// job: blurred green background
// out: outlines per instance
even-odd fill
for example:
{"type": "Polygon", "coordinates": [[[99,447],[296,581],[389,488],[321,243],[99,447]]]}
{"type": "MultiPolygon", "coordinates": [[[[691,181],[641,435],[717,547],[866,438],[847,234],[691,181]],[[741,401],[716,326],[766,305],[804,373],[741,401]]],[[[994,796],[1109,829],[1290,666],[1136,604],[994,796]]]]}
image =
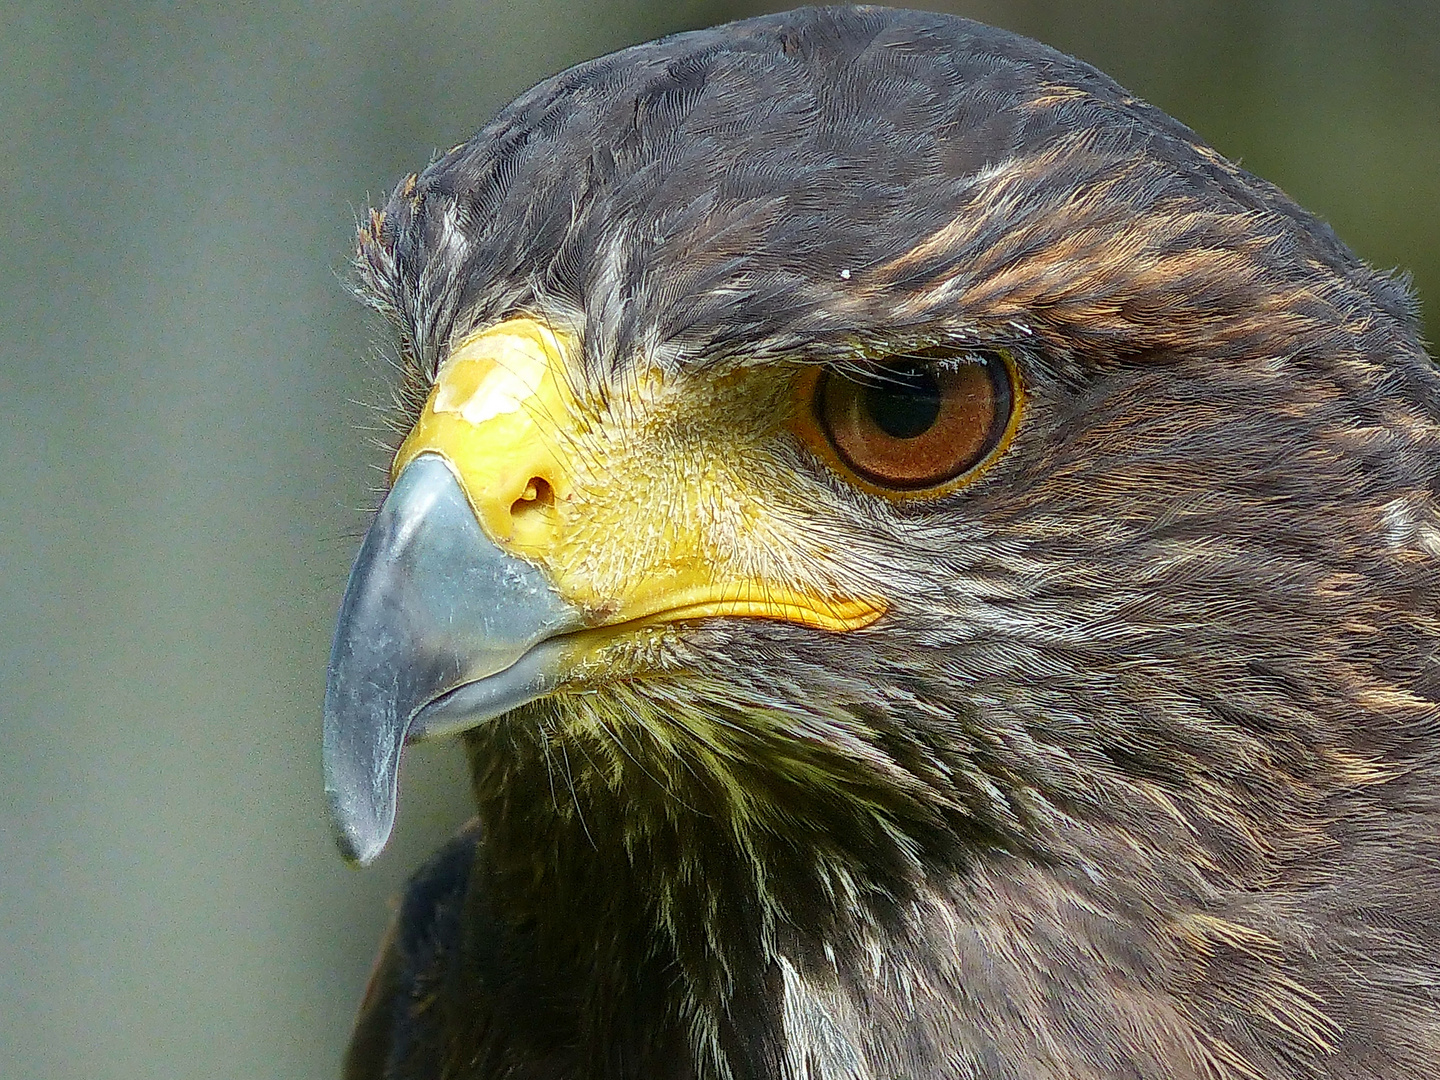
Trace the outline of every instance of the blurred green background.
{"type": "MultiPolygon", "coordinates": [[[[319,766],[319,711],[332,617],[380,475],[369,402],[384,400],[384,370],[370,358],[378,331],[345,290],[354,215],[541,76],[625,44],[766,9],[714,2],[313,4],[297,1],[7,3],[0,14],[0,194],[8,239],[0,274],[0,890],[0,1077],[331,1078],[393,893],[408,872],[467,815],[462,764],[454,746],[425,747],[408,756],[397,838],[375,867],[356,874],[342,864],[327,834],[319,766]]],[[[1320,213],[1370,262],[1412,271],[1435,334],[1440,303],[1440,4],[1340,2],[980,0],[948,9],[1025,32],[1091,61],[1320,213]]]]}

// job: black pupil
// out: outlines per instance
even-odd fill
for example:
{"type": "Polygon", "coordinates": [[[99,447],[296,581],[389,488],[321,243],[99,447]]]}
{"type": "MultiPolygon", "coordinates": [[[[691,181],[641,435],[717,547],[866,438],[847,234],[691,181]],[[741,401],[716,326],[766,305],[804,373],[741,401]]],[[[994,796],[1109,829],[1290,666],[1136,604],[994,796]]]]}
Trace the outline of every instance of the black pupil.
{"type": "Polygon", "coordinates": [[[898,439],[910,439],[920,436],[933,426],[941,411],[941,394],[938,382],[929,367],[918,366],[894,368],[885,370],[884,381],[866,388],[864,395],[864,405],[875,425],[888,436],[898,439]]]}

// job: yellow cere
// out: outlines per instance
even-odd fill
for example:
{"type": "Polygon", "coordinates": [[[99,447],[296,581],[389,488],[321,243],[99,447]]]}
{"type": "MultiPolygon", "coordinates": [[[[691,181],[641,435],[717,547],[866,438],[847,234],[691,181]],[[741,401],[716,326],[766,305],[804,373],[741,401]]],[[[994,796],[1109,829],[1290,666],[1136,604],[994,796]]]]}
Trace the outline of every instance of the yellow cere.
{"type": "Polygon", "coordinates": [[[564,344],[547,328],[530,320],[513,320],[474,336],[453,352],[441,368],[420,420],[402,445],[394,463],[393,476],[422,452],[438,453],[451,464],[485,532],[498,544],[539,562],[557,539],[558,518],[554,503],[572,499],[560,438],[561,421],[570,414],[571,397],[558,375],[564,344]],[[534,484],[539,477],[551,485],[548,499],[534,484]]]}
{"type": "MultiPolygon", "coordinates": [[[[760,444],[717,446],[713,418],[686,415],[682,396],[658,372],[627,381],[600,404],[578,401],[565,371],[576,342],[531,318],[516,318],[478,332],[456,346],[440,370],[420,419],[397,453],[392,476],[422,453],[440,454],[452,467],[485,533],[499,546],[541,567],[562,597],[587,611],[597,626],[723,616],[768,617],[838,631],[868,626],[886,610],[880,599],[849,596],[824,569],[828,555],[767,501],[763,476],[745,470],[762,453],[760,444]]],[[[707,403],[729,417],[763,412],[741,398],[723,400],[726,392],[744,396],[744,387],[704,384],[722,399],[707,403]]]]}

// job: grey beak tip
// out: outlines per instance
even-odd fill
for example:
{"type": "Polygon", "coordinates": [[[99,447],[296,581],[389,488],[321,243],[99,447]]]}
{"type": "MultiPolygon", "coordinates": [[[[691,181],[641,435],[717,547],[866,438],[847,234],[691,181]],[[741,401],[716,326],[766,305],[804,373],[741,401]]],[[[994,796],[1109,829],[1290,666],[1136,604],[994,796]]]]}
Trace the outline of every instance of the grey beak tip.
{"type": "Polygon", "coordinates": [[[385,847],[393,827],[393,813],[388,821],[377,821],[367,814],[357,814],[352,800],[345,793],[332,788],[326,788],[336,846],[347,862],[356,867],[364,867],[373,862],[385,847]]]}
{"type": "Polygon", "coordinates": [[[369,866],[378,856],[385,846],[385,840],[376,841],[372,840],[362,842],[360,838],[336,832],[336,844],[342,856],[349,865],[357,869],[369,866]]]}

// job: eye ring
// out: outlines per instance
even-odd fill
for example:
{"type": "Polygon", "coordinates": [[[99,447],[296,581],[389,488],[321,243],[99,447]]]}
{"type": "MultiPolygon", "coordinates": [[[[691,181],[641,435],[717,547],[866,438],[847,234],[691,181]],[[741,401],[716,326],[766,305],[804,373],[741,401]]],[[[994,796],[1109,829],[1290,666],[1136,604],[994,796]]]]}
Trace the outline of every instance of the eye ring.
{"type": "Polygon", "coordinates": [[[891,496],[939,495],[969,483],[1007,446],[1018,422],[1024,392],[1012,359],[1004,351],[958,353],[948,350],[931,350],[890,358],[854,374],[823,368],[808,381],[811,444],[822,441],[822,453],[864,486],[891,496]]]}

